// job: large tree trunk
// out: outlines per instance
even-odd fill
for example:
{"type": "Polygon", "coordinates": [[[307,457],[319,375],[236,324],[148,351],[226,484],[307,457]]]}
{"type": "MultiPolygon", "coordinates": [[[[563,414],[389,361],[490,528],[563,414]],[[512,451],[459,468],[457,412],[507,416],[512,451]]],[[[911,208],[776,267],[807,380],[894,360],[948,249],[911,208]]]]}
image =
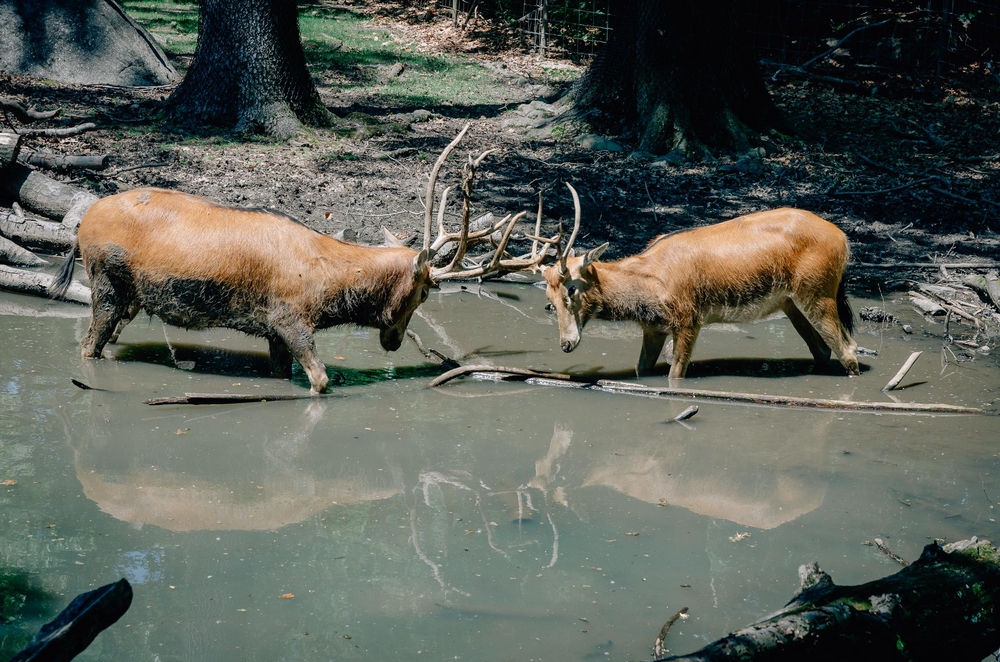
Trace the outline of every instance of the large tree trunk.
{"type": "Polygon", "coordinates": [[[167,109],[178,122],[192,121],[233,128],[240,132],[260,133],[286,138],[301,130],[303,123],[315,126],[328,126],[332,117],[322,103],[307,69],[298,29],[296,1],[292,0],[204,0],[201,5],[199,35],[194,61],[184,80],[167,102],[167,109]]]}
{"type": "Polygon", "coordinates": [[[608,43],[582,78],[576,90],[577,110],[595,110],[589,121],[605,133],[633,133],[638,136],[641,150],[661,154],[675,149],[689,156],[704,154],[707,148],[741,152],[759,143],[759,136],[772,128],[784,128],[784,122],[765,89],[760,72],[748,49],[740,23],[743,3],[721,0],[673,3],[656,0],[622,0],[608,43]]]}
{"type": "Polygon", "coordinates": [[[974,538],[940,547],[935,542],[925,547],[920,559],[892,576],[855,586],[838,586],[814,563],[799,568],[802,585],[800,593],[779,612],[716,641],[694,653],[664,659],[674,662],[773,662],[865,660],[900,661],[981,660],[1000,646],[1000,567],[997,550],[988,542],[974,538]]]}

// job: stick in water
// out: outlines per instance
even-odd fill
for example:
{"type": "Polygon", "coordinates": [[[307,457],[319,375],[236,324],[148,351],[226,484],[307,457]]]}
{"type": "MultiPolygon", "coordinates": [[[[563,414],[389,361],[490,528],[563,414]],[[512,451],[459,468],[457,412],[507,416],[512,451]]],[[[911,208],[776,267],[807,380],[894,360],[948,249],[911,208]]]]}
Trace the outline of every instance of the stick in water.
{"type": "Polygon", "coordinates": [[[922,353],[920,350],[912,353],[894,377],[883,387],[882,391],[886,392],[894,390],[900,383],[912,366],[922,353]]]}
{"type": "Polygon", "coordinates": [[[661,658],[669,651],[664,646],[665,637],[671,626],[680,618],[685,617],[689,607],[683,607],[666,621],[661,630],[654,644],[654,657],[661,658]]]}

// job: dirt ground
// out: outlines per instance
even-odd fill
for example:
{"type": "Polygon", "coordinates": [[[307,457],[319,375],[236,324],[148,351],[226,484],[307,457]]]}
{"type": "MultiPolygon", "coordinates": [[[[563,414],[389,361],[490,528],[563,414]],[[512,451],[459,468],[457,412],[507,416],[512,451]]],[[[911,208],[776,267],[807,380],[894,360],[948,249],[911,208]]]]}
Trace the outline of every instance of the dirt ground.
{"type": "Polygon", "coordinates": [[[499,147],[484,163],[476,192],[476,211],[498,214],[535,209],[539,189],[545,193],[546,232],[553,232],[558,220],[572,220],[572,203],[561,182],[573,182],[583,198],[583,225],[577,245],[585,248],[611,241],[607,259],[635,253],[658,234],[781,206],[804,207],[838,224],[851,239],[854,263],[848,271],[853,288],[870,290],[930,271],[911,267],[877,268],[862,265],[926,262],[1000,261],[1000,91],[993,72],[974,68],[955,73],[952,79],[921,81],[889,73],[856,75],[861,91],[847,91],[814,81],[767,78],[770,91],[795,128],[795,136],[771,135],[766,150],[699,163],[674,162],[631,152],[627,137],[616,138],[622,152],[579,147],[575,135],[538,138],[508,124],[519,104],[561,91],[538,81],[539,66],[572,69],[578,65],[512,54],[502,58],[465,47],[444,21],[422,25],[384,17],[379,20],[432,50],[463,50],[495,73],[489,84],[506,87],[508,106],[488,109],[464,107],[460,101],[430,109],[429,119],[411,114],[418,109],[380,106],[377,100],[343,95],[332,78],[317,76],[322,97],[344,120],[343,126],[283,143],[262,139],[243,141],[218,131],[196,135],[162,123],[155,112],[171,88],[139,89],[62,85],[0,75],[0,94],[42,108],[62,108],[62,115],[46,126],[68,126],[92,120],[100,129],[69,138],[28,138],[24,148],[68,153],[111,154],[111,169],[101,172],[51,174],[104,195],[148,185],[176,189],[247,207],[275,207],[328,234],[350,228],[362,243],[379,243],[383,225],[405,238],[422,232],[423,192],[433,160],[468,120],[472,130],[439,181],[455,184],[464,154],[499,147]]]}

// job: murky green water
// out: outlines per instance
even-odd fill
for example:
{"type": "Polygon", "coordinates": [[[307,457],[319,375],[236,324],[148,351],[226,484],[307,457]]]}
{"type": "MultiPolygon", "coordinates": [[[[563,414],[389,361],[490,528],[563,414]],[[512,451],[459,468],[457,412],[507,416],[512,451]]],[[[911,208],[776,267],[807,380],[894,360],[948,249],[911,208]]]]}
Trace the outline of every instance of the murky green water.
{"type": "MultiPolygon", "coordinates": [[[[781,607],[797,589],[797,566],[815,559],[839,583],[859,583],[898,571],[896,563],[863,542],[878,537],[903,557],[913,558],[934,538],[997,537],[996,503],[1000,503],[1000,419],[992,416],[876,415],[703,403],[688,427],[668,421],[690,403],[523,385],[465,381],[429,391],[425,383],[438,372],[409,343],[392,355],[380,351],[375,333],[354,328],[324,331],[316,339],[336,387],[330,399],[235,405],[149,407],[142,399],[188,392],[307,393],[302,374],[291,383],[266,378],[266,343],[224,330],[189,334],[140,316],[106,352],[117,359],[81,362],[77,343],[87,325],[85,309],[4,294],[0,301],[0,591],[29,597],[12,624],[0,626],[4,658],[78,593],[127,576],[136,591],[131,610],[79,660],[317,660],[381,658],[495,660],[646,660],[665,619],[685,605],[691,617],[673,626],[666,643],[673,653],[686,652],[781,607]],[[71,377],[107,391],[79,391],[71,377]]],[[[897,398],[978,406],[1000,399],[1000,351],[941,369],[941,325],[924,321],[904,305],[886,304],[915,327],[913,336],[863,323],[855,338],[879,355],[859,357],[868,370],[859,378],[810,374],[809,352],[785,319],[705,330],[686,384],[697,388],[873,400],[912,350],[925,350],[897,398]]],[[[427,345],[467,361],[625,376],[640,352],[638,330],[625,325],[595,322],[574,354],[563,355],[541,291],[526,285],[434,293],[411,325],[427,345]]]]}

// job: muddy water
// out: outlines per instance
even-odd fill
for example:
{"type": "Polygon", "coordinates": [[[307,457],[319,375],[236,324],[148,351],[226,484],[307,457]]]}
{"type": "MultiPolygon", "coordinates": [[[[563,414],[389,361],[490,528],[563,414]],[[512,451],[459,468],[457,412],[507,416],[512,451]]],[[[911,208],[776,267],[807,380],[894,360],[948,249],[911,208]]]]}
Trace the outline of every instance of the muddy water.
{"type": "MultiPolygon", "coordinates": [[[[990,416],[877,415],[704,403],[686,427],[670,421],[688,402],[465,380],[432,392],[425,383],[439,372],[408,343],[395,354],[382,353],[375,333],[357,329],[326,330],[316,338],[334,385],[332,398],[242,405],[149,407],[142,399],[188,392],[307,393],[308,382],[299,372],[291,383],[267,378],[266,343],[224,330],[189,333],[140,316],[106,352],[113,360],[81,362],[77,343],[88,321],[79,308],[0,294],[0,481],[17,481],[0,487],[0,569],[23,578],[43,607],[0,629],[5,656],[74,595],[125,576],[136,589],[132,609],[79,660],[309,660],[378,658],[508,660],[644,660],[666,618],[685,605],[691,616],[672,628],[667,643],[673,653],[686,652],[782,606],[797,588],[797,566],[814,559],[840,583],[858,583],[893,573],[899,566],[863,541],[879,537],[903,557],[914,558],[933,538],[998,537],[1000,419],[990,416]],[[71,377],[104,390],[79,391],[71,377]]],[[[915,332],[862,324],[855,338],[879,355],[862,357],[863,376],[813,375],[806,348],[785,319],[709,329],[700,338],[688,385],[708,389],[873,400],[911,351],[924,350],[898,399],[997,407],[1000,351],[941,367],[941,325],[925,321],[901,304],[886,302],[915,332]]],[[[541,290],[529,286],[497,285],[433,293],[411,325],[426,345],[463,360],[625,377],[639,354],[639,331],[626,325],[595,322],[574,354],[562,354],[541,290]]]]}

